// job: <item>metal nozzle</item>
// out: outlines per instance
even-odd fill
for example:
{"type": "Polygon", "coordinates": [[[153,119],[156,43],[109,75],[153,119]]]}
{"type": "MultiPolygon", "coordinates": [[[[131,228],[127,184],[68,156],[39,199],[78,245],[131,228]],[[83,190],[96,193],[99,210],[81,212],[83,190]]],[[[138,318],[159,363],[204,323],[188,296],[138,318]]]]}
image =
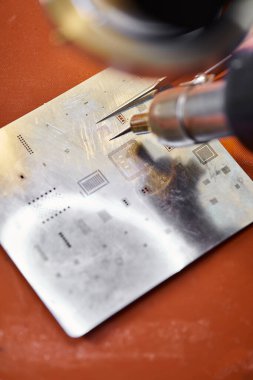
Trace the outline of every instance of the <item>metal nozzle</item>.
{"type": "Polygon", "coordinates": [[[150,132],[149,121],[149,114],[147,113],[141,113],[143,114],[139,114],[133,115],[130,121],[130,125],[131,131],[138,135],[141,134],[145,134],[150,132]]]}
{"type": "Polygon", "coordinates": [[[165,91],[157,95],[151,104],[149,115],[149,122],[152,132],[158,136],[160,140],[175,146],[185,146],[208,141],[214,138],[222,137],[232,133],[228,125],[224,111],[225,82],[219,80],[218,82],[208,83],[197,86],[193,86],[186,88],[179,87],[165,91]]]}
{"type": "Polygon", "coordinates": [[[130,121],[130,127],[129,127],[116,135],[110,139],[110,141],[115,139],[126,134],[130,132],[132,132],[138,135],[141,134],[145,134],[150,132],[149,121],[149,117],[148,113],[144,113],[142,114],[137,114],[133,116],[132,117],[130,121]]]}

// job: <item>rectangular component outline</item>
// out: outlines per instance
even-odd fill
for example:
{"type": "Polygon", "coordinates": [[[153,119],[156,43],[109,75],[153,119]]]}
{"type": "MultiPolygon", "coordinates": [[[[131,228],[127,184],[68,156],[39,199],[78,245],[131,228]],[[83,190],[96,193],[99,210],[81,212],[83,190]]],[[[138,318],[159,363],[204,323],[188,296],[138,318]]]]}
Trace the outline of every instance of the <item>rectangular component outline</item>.
{"type": "Polygon", "coordinates": [[[98,169],[87,176],[78,181],[78,184],[85,193],[86,195],[90,195],[94,193],[95,192],[108,184],[109,184],[109,182],[106,178],[101,172],[99,169],[98,169]],[[88,191],[83,185],[82,187],[82,183],[90,178],[96,174],[99,174],[101,178],[105,181],[99,186],[95,187],[92,191],[88,191]]]}
{"type": "Polygon", "coordinates": [[[137,178],[141,175],[146,172],[147,168],[148,167],[144,165],[144,167],[140,169],[139,170],[136,174],[129,176],[127,176],[120,166],[117,164],[116,160],[114,160],[113,156],[114,154],[119,152],[129,145],[134,144],[138,144],[136,140],[132,139],[131,139],[116,149],[110,152],[108,155],[109,160],[111,161],[121,174],[127,181],[131,181],[137,178]]]}
{"type": "Polygon", "coordinates": [[[202,165],[205,165],[210,161],[217,157],[218,155],[214,150],[209,144],[206,143],[199,146],[192,151],[195,156],[202,165]],[[205,160],[202,159],[200,154],[198,153],[202,150],[201,149],[205,148],[205,147],[209,149],[209,150],[212,154],[213,155],[205,160]]]}

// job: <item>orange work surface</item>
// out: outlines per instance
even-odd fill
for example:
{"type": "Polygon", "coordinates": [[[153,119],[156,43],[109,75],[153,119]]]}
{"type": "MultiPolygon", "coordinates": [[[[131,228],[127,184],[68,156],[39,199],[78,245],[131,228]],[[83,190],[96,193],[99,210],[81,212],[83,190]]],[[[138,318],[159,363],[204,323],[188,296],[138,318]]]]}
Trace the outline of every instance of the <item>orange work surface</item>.
{"type": "MultiPolygon", "coordinates": [[[[2,249],[0,255],[0,380],[63,380],[67,379],[80,380],[106,379],[115,380],[136,379],[159,380],[253,380],[253,226],[250,226],[202,258],[175,277],[169,280],[82,338],[72,339],[65,334],[2,249]]],[[[0,42],[0,107],[1,127],[14,120],[81,82],[97,72],[104,67],[59,41],[37,0],[6,0],[0,2],[1,37],[0,42]]],[[[234,138],[224,140],[224,145],[249,175],[253,178],[253,155],[243,149],[234,138]]]]}

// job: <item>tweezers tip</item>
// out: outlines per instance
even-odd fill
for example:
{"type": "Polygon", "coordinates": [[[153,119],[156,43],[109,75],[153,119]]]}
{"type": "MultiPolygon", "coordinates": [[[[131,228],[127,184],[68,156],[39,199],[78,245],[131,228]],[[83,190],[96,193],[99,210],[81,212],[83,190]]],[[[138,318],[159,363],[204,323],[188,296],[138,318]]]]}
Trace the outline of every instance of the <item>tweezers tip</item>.
{"type": "Polygon", "coordinates": [[[112,137],[109,141],[113,140],[126,134],[130,132],[131,131],[131,127],[128,127],[128,128],[122,131],[116,135],[112,137]]]}

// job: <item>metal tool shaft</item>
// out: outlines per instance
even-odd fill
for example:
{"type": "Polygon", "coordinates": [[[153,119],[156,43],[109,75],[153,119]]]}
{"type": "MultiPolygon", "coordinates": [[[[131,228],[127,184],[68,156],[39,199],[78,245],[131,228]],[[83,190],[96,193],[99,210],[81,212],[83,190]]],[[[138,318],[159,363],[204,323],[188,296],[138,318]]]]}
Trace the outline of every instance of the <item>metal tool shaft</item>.
{"type": "MultiPolygon", "coordinates": [[[[157,95],[151,104],[147,120],[147,125],[143,125],[144,129],[148,129],[155,133],[159,138],[167,143],[177,146],[189,145],[208,141],[214,138],[219,138],[231,134],[235,134],[246,147],[253,150],[253,140],[252,136],[253,126],[252,88],[253,82],[253,50],[247,50],[236,53],[231,64],[226,81],[221,81],[183,88],[178,87],[161,93],[157,95]]],[[[140,114],[132,117],[130,124],[133,130],[140,117],[140,114]]]]}
{"type": "MultiPolygon", "coordinates": [[[[150,130],[160,137],[159,138],[175,146],[190,145],[195,143],[199,143],[230,134],[231,132],[228,126],[224,112],[224,92],[225,86],[223,81],[192,87],[186,89],[176,88],[172,90],[163,92],[156,97],[151,105],[149,114],[148,123],[150,130]]],[[[131,125],[135,124],[136,116],[131,119],[131,125]]]]}

